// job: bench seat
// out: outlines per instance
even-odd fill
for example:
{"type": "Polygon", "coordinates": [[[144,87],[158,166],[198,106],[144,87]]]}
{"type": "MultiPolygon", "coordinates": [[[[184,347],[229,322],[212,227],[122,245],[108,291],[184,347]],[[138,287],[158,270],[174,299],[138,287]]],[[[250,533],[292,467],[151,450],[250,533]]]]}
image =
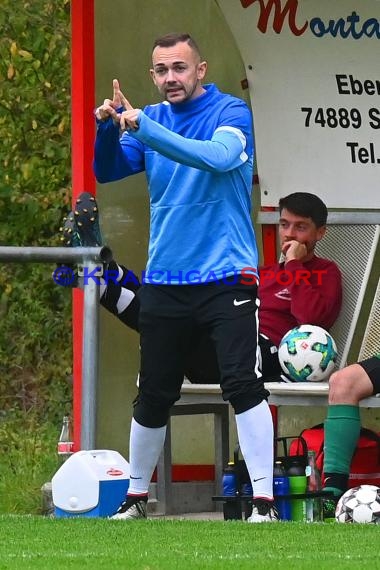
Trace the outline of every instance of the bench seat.
{"type": "MultiPolygon", "coordinates": [[[[328,401],[328,382],[292,383],[270,382],[265,384],[266,389],[270,392],[269,403],[276,405],[327,405],[328,401]]],[[[221,402],[221,390],[219,384],[192,384],[184,383],[181,392],[181,398],[176,405],[183,405],[188,403],[207,404],[215,404],[221,402]]],[[[380,407],[380,397],[374,396],[362,400],[360,403],[361,407],[374,408],[380,407]]]]}

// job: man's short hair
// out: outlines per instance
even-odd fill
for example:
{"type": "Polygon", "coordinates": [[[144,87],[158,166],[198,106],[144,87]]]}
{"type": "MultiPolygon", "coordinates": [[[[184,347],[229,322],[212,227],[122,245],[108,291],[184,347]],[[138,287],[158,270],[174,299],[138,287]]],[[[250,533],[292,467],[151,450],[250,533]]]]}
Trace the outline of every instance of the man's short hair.
{"type": "Polygon", "coordinates": [[[279,199],[279,206],[280,214],[283,209],[286,209],[296,215],[312,219],[316,226],[318,228],[326,225],[327,221],[328,211],[326,205],[319,197],[314,194],[305,192],[296,192],[279,199]]]}
{"type": "Polygon", "coordinates": [[[172,47],[178,43],[185,42],[200,56],[200,51],[198,46],[194,39],[187,33],[169,33],[156,39],[153,46],[153,51],[157,47],[172,47]]]}

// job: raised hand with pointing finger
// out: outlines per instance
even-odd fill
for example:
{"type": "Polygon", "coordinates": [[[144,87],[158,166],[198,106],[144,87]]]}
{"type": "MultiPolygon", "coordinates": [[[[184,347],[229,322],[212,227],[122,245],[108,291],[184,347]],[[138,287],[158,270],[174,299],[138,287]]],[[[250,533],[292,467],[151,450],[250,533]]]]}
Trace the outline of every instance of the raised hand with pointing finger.
{"type": "Polygon", "coordinates": [[[95,114],[96,118],[101,121],[105,121],[111,118],[116,123],[121,123],[122,129],[130,128],[135,129],[137,128],[137,124],[135,120],[127,119],[123,118],[121,122],[122,115],[121,111],[133,110],[133,108],[120,89],[119,81],[115,78],[113,81],[113,99],[105,99],[102,105],[101,105],[96,109],[95,114]]]}

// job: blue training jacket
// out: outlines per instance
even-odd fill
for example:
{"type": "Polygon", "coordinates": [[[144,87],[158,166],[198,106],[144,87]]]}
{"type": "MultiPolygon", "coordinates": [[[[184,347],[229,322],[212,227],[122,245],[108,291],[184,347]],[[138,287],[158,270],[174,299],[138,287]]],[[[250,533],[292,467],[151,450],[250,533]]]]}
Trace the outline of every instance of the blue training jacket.
{"type": "Polygon", "coordinates": [[[253,166],[253,141],[251,112],[242,100],[220,92],[214,84],[204,86],[206,92],[193,100],[177,104],[162,103],[145,107],[138,117],[139,127],[137,131],[127,131],[119,138],[119,127],[111,121],[99,122],[95,146],[94,170],[97,180],[102,183],[118,180],[145,170],[149,188],[151,224],[148,261],[145,281],[153,283],[188,284],[212,281],[236,274],[248,266],[256,274],[258,257],[255,237],[251,219],[251,201],[253,166]]]}

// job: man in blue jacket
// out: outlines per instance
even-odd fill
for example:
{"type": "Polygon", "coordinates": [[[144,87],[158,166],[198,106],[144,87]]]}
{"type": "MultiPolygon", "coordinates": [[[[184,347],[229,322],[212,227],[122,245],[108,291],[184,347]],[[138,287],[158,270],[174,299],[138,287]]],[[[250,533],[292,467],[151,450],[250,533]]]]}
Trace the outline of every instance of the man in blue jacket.
{"type": "Polygon", "coordinates": [[[230,401],[235,413],[239,442],[252,482],[254,498],[251,522],[277,521],[277,515],[273,505],[273,424],[257,359],[257,286],[253,279],[249,285],[242,283],[242,271],[257,275],[258,256],[251,216],[251,195],[254,153],[251,112],[242,100],[220,92],[216,86],[202,84],[207,68],[193,39],[188,34],[170,34],[156,40],[153,50],[151,76],[165,102],[135,110],[121,92],[117,79],[113,83],[113,100],[107,99],[96,111],[97,127],[94,167],[97,180],[103,184],[145,171],[148,183],[151,222],[148,259],[144,283],[138,292],[140,302],[139,327],[141,338],[141,359],[139,392],[135,401],[130,436],[130,484],[127,497],[113,518],[127,520],[145,518],[149,483],[163,446],[170,407],[180,397],[185,357],[192,334],[197,327],[206,328],[214,343],[217,354],[223,398],[230,401]]]}

